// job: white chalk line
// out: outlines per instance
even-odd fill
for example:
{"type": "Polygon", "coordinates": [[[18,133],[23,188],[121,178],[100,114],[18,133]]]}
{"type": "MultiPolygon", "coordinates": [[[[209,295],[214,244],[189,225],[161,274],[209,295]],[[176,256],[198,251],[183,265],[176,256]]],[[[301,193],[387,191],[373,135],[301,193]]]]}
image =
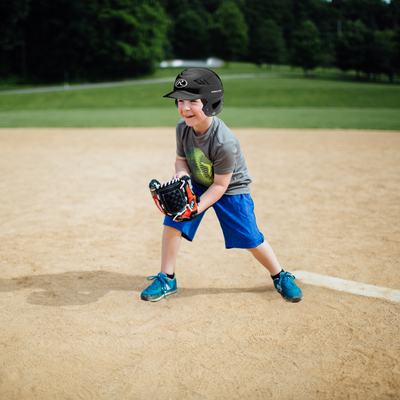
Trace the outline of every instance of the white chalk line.
{"type": "Polygon", "coordinates": [[[292,272],[295,277],[304,283],[316,286],[324,287],[335,290],[360,295],[370,297],[385,299],[396,302],[400,302],[400,290],[391,289],[367,284],[342,279],[323,275],[307,271],[299,270],[292,272]]]}

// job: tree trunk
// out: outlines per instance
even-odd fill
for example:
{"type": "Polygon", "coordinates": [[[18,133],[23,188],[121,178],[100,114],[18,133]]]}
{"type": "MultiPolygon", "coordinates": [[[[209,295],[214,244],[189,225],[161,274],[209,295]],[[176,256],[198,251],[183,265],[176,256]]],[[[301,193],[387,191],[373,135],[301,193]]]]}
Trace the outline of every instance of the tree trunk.
{"type": "Polygon", "coordinates": [[[23,41],[21,47],[21,70],[23,79],[26,80],[27,78],[27,72],[26,53],[26,46],[25,41],[23,41]]]}

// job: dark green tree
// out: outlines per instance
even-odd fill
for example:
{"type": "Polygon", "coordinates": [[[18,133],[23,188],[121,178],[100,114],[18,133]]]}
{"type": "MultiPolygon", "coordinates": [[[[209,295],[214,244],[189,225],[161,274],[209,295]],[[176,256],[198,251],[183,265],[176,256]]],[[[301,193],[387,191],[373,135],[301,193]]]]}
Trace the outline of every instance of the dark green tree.
{"type": "Polygon", "coordinates": [[[30,0],[15,0],[11,1],[1,0],[0,3],[0,76],[4,77],[12,73],[22,75],[26,75],[25,35],[24,34],[23,24],[28,15],[30,0]]]}
{"type": "Polygon", "coordinates": [[[335,66],[336,65],[335,52],[335,42],[333,39],[322,42],[322,47],[320,61],[320,65],[324,70],[327,68],[331,68],[335,66]]]}
{"type": "Polygon", "coordinates": [[[211,46],[212,55],[223,59],[227,61],[237,61],[243,59],[247,53],[248,39],[248,29],[243,14],[234,2],[229,1],[222,4],[213,15],[213,21],[209,30],[209,35],[211,46]]]}
{"type": "Polygon", "coordinates": [[[286,19],[286,24],[289,19],[291,24],[290,16],[288,19],[288,14],[291,12],[290,5],[288,1],[283,2],[279,0],[247,0],[245,13],[246,21],[249,27],[255,28],[260,25],[266,20],[271,20],[275,21],[278,25],[286,19]]]}
{"type": "Polygon", "coordinates": [[[354,22],[348,22],[344,24],[342,34],[338,40],[336,46],[336,62],[338,67],[343,71],[355,70],[358,79],[362,71],[368,73],[369,69],[369,61],[367,58],[367,43],[373,39],[373,33],[360,21],[356,21],[354,22]]]}
{"type": "Polygon", "coordinates": [[[103,11],[100,16],[99,22],[103,28],[103,33],[102,38],[104,41],[99,54],[95,54],[98,61],[107,67],[98,69],[100,73],[104,72],[106,76],[127,77],[151,72],[154,70],[156,61],[161,61],[163,57],[163,47],[165,40],[166,23],[164,13],[157,1],[151,1],[133,2],[129,0],[113,0],[112,8],[107,11],[103,11]],[[113,64],[106,62],[111,59],[113,64]]]}
{"type": "Polygon", "coordinates": [[[314,69],[320,64],[321,46],[321,41],[319,37],[319,33],[314,23],[310,21],[307,21],[303,23],[298,31],[294,32],[293,36],[291,56],[291,62],[293,66],[298,66],[302,68],[306,76],[308,76],[309,71],[314,69]]]}
{"type": "Polygon", "coordinates": [[[61,81],[66,71],[73,80],[118,79],[148,73],[154,70],[156,61],[163,59],[163,47],[165,40],[165,16],[162,8],[156,0],[143,1],[117,0],[87,0],[83,3],[79,0],[37,0],[32,2],[31,11],[25,25],[26,35],[28,74],[42,81],[61,81]]]}
{"type": "Polygon", "coordinates": [[[174,22],[172,38],[174,53],[177,58],[192,59],[199,59],[207,57],[209,53],[208,27],[211,21],[211,17],[209,14],[202,17],[198,13],[188,8],[178,15],[174,22]]]}
{"type": "Polygon", "coordinates": [[[314,0],[292,0],[289,1],[293,22],[302,23],[308,20],[318,24],[329,19],[329,14],[328,8],[329,6],[326,1],[314,0]]]}
{"type": "Polygon", "coordinates": [[[399,25],[394,32],[393,40],[395,53],[394,54],[394,60],[393,58],[394,67],[396,74],[400,75],[400,27],[399,25]]]}
{"type": "MultiPolygon", "coordinates": [[[[343,21],[350,21],[354,22],[358,20],[364,23],[365,26],[371,30],[381,30],[393,28],[395,23],[395,16],[392,11],[393,7],[385,1],[381,0],[332,0],[329,9],[333,11],[334,9],[339,13],[338,18],[340,17],[343,21]]],[[[395,2],[399,0],[391,0],[395,2]]]]}
{"type": "Polygon", "coordinates": [[[249,43],[248,60],[257,63],[259,48],[260,47],[258,41],[260,28],[266,20],[273,20],[279,27],[283,28],[282,34],[284,36],[286,28],[286,33],[290,33],[295,20],[292,13],[292,0],[281,1],[279,0],[246,0],[245,18],[248,26],[249,43]]]}
{"type": "Polygon", "coordinates": [[[197,13],[200,17],[204,17],[208,14],[214,13],[218,7],[222,4],[224,0],[162,0],[163,6],[167,14],[174,20],[183,12],[189,9],[197,13]]]}
{"type": "Polygon", "coordinates": [[[392,16],[393,22],[393,29],[396,29],[396,27],[400,27],[400,0],[391,0],[389,4],[388,5],[388,13],[392,16]]]}
{"type": "Polygon", "coordinates": [[[266,20],[259,24],[256,30],[255,44],[252,47],[252,53],[250,56],[254,63],[258,65],[265,64],[281,64],[284,60],[286,49],[281,30],[274,20],[266,20]]]}
{"type": "Polygon", "coordinates": [[[387,75],[390,82],[393,82],[393,76],[396,71],[395,60],[396,55],[395,32],[390,30],[380,31],[377,30],[373,32],[373,37],[371,41],[366,44],[368,68],[367,73],[371,73],[375,79],[381,74],[387,75]]]}

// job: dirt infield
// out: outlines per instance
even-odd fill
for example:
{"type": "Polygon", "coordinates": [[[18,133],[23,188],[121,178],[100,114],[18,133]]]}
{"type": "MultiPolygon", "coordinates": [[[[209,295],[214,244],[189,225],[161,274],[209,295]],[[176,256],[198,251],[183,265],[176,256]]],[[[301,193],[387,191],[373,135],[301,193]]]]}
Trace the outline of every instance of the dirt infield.
{"type": "MultiPolygon", "coordinates": [[[[0,399],[219,399],[400,399],[400,303],[346,293],[299,282],[305,297],[299,304],[286,304],[275,290],[266,270],[245,250],[225,250],[222,233],[213,211],[208,211],[193,243],[183,241],[177,265],[178,294],[156,304],[140,301],[140,292],[149,284],[145,277],[159,273],[162,216],[149,197],[148,184],[152,178],[168,181],[174,172],[175,129],[0,129],[0,399]]],[[[301,270],[400,290],[400,132],[232,129],[240,140],[253,181],[251,187],[259,226],[286,270],[301,270]]]]}

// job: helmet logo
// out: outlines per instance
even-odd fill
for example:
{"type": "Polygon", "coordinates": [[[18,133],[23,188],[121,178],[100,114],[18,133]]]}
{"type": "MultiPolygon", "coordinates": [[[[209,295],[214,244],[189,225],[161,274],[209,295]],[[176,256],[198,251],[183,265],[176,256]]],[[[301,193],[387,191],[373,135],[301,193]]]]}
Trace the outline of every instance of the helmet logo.
{"type": "Polygon", "coordinates": [[[177,79],[175,83],[175,87],[179,88],[183,88],[187,86],[188,84],[188,82],[184,79],[177,79]]]}

